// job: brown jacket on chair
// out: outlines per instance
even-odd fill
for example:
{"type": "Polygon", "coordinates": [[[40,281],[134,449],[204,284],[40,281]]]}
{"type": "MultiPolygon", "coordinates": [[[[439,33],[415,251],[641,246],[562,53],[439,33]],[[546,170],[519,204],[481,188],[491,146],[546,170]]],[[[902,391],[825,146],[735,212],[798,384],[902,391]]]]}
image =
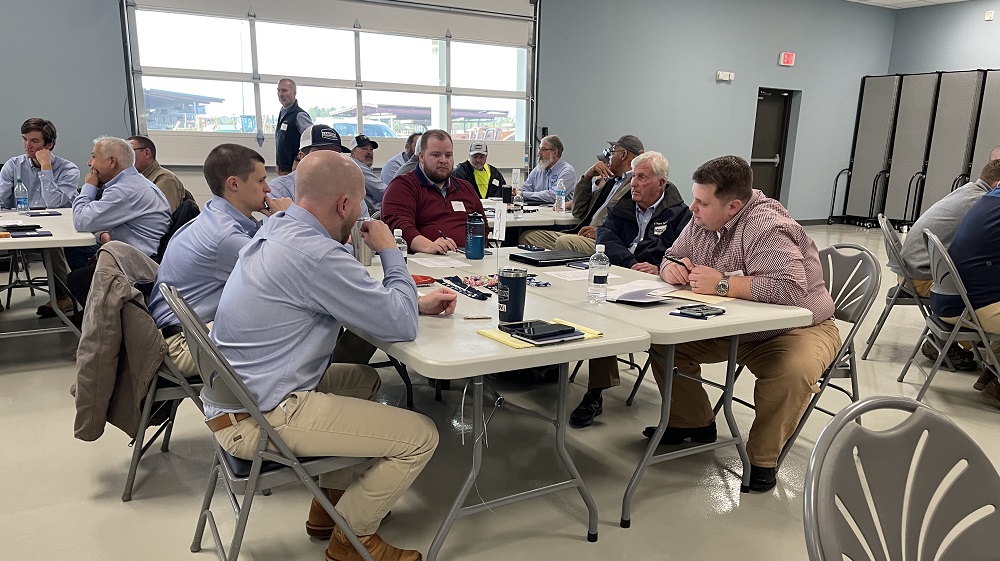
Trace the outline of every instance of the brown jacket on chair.
{"type": "Polygon", "coordinates": [[[137,433],[142,404],[152,380],[167,351],[165,341],[147,310],[144,295],[135,285],[155,282],[157,264],[138,250],[122,242],[112,241],[103,245],[98,254],[97,266],[84,312],[82,335],[77,352],[77,381],[74,387],[76,400],[75,437],[85,441],[94,441],[103,434],[105,423],[110,423],[134,438],[137,433]]]}

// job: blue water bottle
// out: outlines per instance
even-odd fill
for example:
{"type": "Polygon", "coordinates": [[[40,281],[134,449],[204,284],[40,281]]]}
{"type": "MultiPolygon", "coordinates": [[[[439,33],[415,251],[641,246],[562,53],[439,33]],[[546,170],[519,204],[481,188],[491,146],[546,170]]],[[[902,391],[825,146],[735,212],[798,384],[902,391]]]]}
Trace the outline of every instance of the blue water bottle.
{"type": "Polygon", "coordinates": [[[486,227],[484,216],[475,212],[469,215],[467,220],[466,237],[466,244],[465,251],[467,259],[483,259],[485,247],[486,227]]]}

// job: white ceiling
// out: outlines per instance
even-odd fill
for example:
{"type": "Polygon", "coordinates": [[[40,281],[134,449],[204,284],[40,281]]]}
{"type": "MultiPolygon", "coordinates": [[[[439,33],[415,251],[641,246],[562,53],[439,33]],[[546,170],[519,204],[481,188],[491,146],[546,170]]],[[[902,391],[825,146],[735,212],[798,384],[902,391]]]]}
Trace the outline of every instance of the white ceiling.
{"type": "Polygon", "coordinates": [[[846,0],[853,2],[879,6],[894,9],[900,9],[920,7],[958,2],[968,0],[846,0]]]}

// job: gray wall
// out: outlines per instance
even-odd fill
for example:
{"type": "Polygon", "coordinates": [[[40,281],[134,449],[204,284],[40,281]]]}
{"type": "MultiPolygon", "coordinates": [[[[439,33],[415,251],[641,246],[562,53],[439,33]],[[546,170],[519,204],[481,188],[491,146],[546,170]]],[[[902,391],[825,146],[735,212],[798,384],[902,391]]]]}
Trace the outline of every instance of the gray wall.
{"type": "Polygon", "coordinates": [[[84,174],[94,138],[101,135],[124,136],[129,134],[128,115],[126,108],[126,80],[118,0],[92,0],[78,1],[52,0],[10,1],[0,2],[0,59],[4,82],[0,90],[0,160],[23,153],[19,127],[27,117],[44,117],[54,122],[58,134],[55,154],[76,162],[84,174]]]}
{"type": "Polygon", "coordinates": [[[993,0],[974,0],[898,11],[889,67],[889,73],[909,73],[1000,68],[1000,2],[993,0]],[[984,16],[987,10],[995,10],[997,20],[986,22],[984,16]]]}
{"type": "Polygon", "coordinates": [[[560,135],[567,147],[567,158],[582,174],[606,141],[628,132],[640,136],[647,149],[662,151],[671,163],[671,179],[690,201],[690,177],[696,166],[713,157],[731,153],[748,157],[752,143],[758,86],[801,91],[789,192],[782,197],[795,219],[827,218],[834,175],[848,164],[861,76],[888,71],[895,11],[837,0],[702,0],[623,0],[616,2],[542,0],[540,58],[539,124],[560,135]],[[796,67],[786,69],[776,64],[781,51],[797,52],[796,67]],[[736,72],[734,83],[715,83],[717,70],[736,72]]]}

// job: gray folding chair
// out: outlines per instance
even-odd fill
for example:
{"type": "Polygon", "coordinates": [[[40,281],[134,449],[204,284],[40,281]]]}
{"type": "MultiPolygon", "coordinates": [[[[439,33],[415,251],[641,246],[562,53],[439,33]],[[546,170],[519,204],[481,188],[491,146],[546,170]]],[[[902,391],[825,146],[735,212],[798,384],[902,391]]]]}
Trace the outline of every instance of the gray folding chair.
{"type": "Polygon", "coordinates": [[[980,447],[946,416],[910,398],[877,396],[854,403],[837,414],[821,433],[807,463],[803,501],[803,520],[809,561],[840,561],[844,559],[870,559],[874,561],[965,561],[998,559],[996,536],[1000,534],[1000,476],[980,447]],[[902,423],[888,430],[874,431],[854,422],[863,414],[883,410],[900,410],[912,413],[902,423]]]}
{"type": "MultiPolygon", "coordinates": [[[[827,387],[838,390],[855,402],[860,398],[857,376],[854,338],[877,296],[880,287],[881,269],[874,255],[865,247],[854,244],[836,244],[820,250],[819,255],[824,273],[824,279],[835,305],[834,318],[851,326],[847,336],[843,340],[841,347],[819,380],[820,391],[813,395],[794,431],[784,445],[777,461],[779,468],[814,409],[833,416],[834,412],[817,405],[827,387]],[[851,385],[850,390],[830,381],[835,378],[849,378],[851,385]],[[840,251],[849,250],[849,254],[840,251]]],[[[733,396],[734,401],[753,409],[753,404],[733,396]]],[[[716,415],[721,410],[724,398],[720,398],[714,408],[716,415]]],[[[745,366],[741,365],[735,374],[737,379],[745,366]]]]}
{"type": "Polygon", "coordinates": [[[121,501],[130,502],[139,463],[146,452],[162,434],[161,452],[168,452],[170,438],[175,421],[178,407],[185,398],[190,398],[200,411],[204,408],[199,395],[202,385],[199,381],[186,380],[167,355],[152,380],[144,402],[135,439],[129,444],[134,448],[121,501]],[[164,419],[151,438],[146,439],[145,434],[153,419],[164,419]]]}
{"type": "Polygon", "coordinates": [[[946,356],[946,352],[956,341],[970,341],[979,360],[992,368],[994,373],[1000,373],[997,359],[991,347],[991,342],[1000,341],[1000,334],[985,333],[969,300],[967,291],[954,264],[940,240],[930,230],[924,229],[922,233],[927,244],[933,282],[932,293],[961,297],[964,307],[955,324],[945,322],[929,309],[925,321],[925,326],[921,335],[897,379],[901,383],[924,342],[928,342],[938,350],[938,356],[929,372],[925,372],[922,366],[917,362],[918,369],[925,373],[926,378],[916,398],[920,402],[946,356]],[[983,345],[983,349],[979,350],[978,345],[983,345]]]}
{"type": "Polygon", "coordinates": [[[220,561],[236,561],[240,550],[255,492],[298,481],[304,485],[324,508],[365,561],[374,561],[347,523],[313,479],[321,474],[367,462],[372,458],[340,457],[298,458],[268,422],[244,384],[218,349],[211,341],[204,324],[173,287],[161,283],[159,290],[179,320],[188,342],[193,359],[198,366],[203,383],[202,394],[207,401],[227,409],[246,410],[261,429],[253,459],[249,461],[233,457],[216,442],[215,455],[194,538],[191,545],[191,552],[200,552],[206,522],[210,528],[220,561]],[[221,480],[227,489],[231,505],[237,517],[234,535],[227,553],[221,539],[211,507],[217,480],[221,480]],[[239,502],[237,495],[243,495],[243,503],[239,502]]]}
{"type": "Polygon", "coordinates": [[[885,248],[890,261],[899,265],[902,272],[902,279],[894,286],[889,289],[886,295],[886,305],[867,341],[867,346],[861,358],[865,361],[893,307],[897,305],[906,306],[917,306],[923,316],[926,317],[927,313],[926,308],[927,302],[918,295],[901,254],[902,250],[902,242],[890,222],[883,214],[878,214],[878,221],[883,235],[885,248]]]}

